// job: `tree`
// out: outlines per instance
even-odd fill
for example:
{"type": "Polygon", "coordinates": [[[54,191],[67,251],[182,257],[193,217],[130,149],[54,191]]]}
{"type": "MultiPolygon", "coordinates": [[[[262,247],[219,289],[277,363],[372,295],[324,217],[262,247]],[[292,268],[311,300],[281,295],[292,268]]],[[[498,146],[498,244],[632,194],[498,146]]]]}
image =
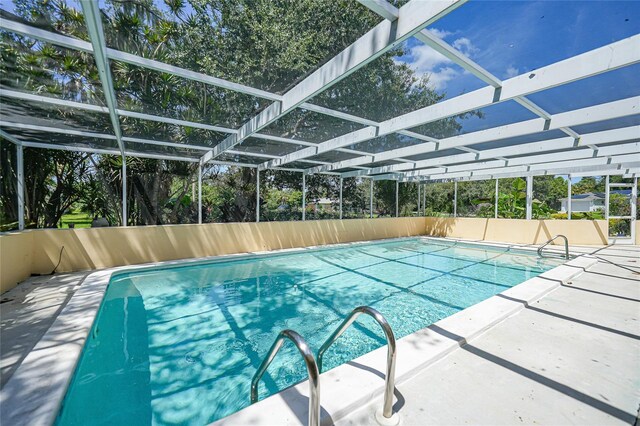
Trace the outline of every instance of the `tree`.
{"type": "MultiPolygon", "coordinates": [[[[281,94],[378,23],[380,18],[352,0],[170,0],[160,3],[149,0],[107,0],[100,5],[106,41],[109,47],[281,94]]],[[[238,127],[270,103],[266,100],[111,60],[111,70],[119,108],[234,128],[238,127]]],[[[105,104],[93,55],[58,47],[3,31],[2,36],[2,82],[9,87],[82,102],[105,104]]],[[[393,59],[404,52],[402,44],[312,99],[318,104],[378,121],[441,101],[445,95],[429,88],[428,77],[418,78],[410,67],[393,59]]],[[[130,224],[182,223],[198,217],[194,199],[189,195],[195,167],[166,161],[127,158],[127,201],[130,224]]],[[[220,221],[255,220],[255,171],[227,166],[216,171],[217,180],[206,179],[207,185],[220,186],[214,191],[204,190],[209,198],[204,209],[220,221]]],[[[84,40],[88,40],[83,15],[68,1],[15,0],[18,18],[3,12],[3,18],[19,19],[84,40]]],[[[317,142],[360,129],[361,125],[297,108],[262,131],[270,135],[317,142]]],[[[117,222],[119,213],[113,198],[121,195],[120,165],[110,159],[95,156],[95,166],[85,158],[88,184],[80,206],[93,213],[110,214],[117,222]]],[[[227,134],[129,117],[119,117],[123,133],[128,136],[186,144],[217,145],[227,134]]],[[[14,101],[10,106],[20,115],[47,119],[54,126],[64,125],[104,133],[113,133],[108,115],[14,101]]],[[[308,197],[337,199],[338,186],[333,178],[312,175],[308,177],[308,197]]],[[[462,116],[439,121],[415,130],[437,137],[458,133],[462,116]]],[[[406,144],[404,136],[390,135],[363,143],[359,148],[376,152],[406,144]]],[[[359,210],[364,207],[363,187],[354,180],[344,180],[343,197],[359,210]]],[[[203,152],[171,147],[143,146],[127,142],[128,148],[148,152],[199,157],[203,152]]],[[[290,152],[294,146],[260,141],[254,145],[263,153],[278,147],[280,153],[290,152]]],[[[278,178],[283,190],[300,184],[299,172],[278,178]]],[[[40,168],[51,176],[56,168],[53,164],[41,165],[28,158],[25,169],[40,168]]],[[[35,205],[51,199],[52,187],[45,186],[46,191],[37,191],[35,205]]],[[[91,140],[94,146],[114,149],[113,140],[91,140]]],[[[50,215],[55,216],[71,207],[62,199],[50,215]]],[[[60,143],[87,143],[69,136],[58,137],[60,143]]],[[[415,200],[417,195],[403,189],[399,197],[415,200]]],[[[246,159],[236,155],[223,154],[222,160],[246,159]]],[[[384,209],[392,212],[391,202],[385,194],[384,209]]],[[[332,161],[336,159],[318,156],[309,160],[332,161]]],[[[307,162],[290,167],[311,167],[307,162]]]]}
{"type": "Polygon", "coordinates": [[[543,203],[551,209],[557,211],[561,210],[561,199],[567,197],[568,189],[568,182],[565,178],[558,176],[535,176],[533,179],[533,192],[536,199],[543,203]]]}
{"type": "Polygon", "coordinates": [[[498,200],[498,216],[505,218],[524,218],[526,211],[526,180],[517,177],[510,182],[511,187],[509,191],[499,191],[498,200]]]}
{"type": "Polygon", "coordinates": [[[604,182],[602,182],[602,179],[597,179],[594,177],[583,177],[577,182],[572,185],[572,195],[582,194],[586,193],[595,192],[604,192],[604,182]]]}

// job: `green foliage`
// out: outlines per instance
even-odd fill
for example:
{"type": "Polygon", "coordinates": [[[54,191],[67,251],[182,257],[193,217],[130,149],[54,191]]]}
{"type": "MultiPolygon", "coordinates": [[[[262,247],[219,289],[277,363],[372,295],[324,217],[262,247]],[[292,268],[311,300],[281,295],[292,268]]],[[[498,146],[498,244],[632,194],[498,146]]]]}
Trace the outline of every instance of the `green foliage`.
{"type": "MultiPolygon", "coordinates": [[[[568,187],[568,181],[562,177],[556,176],[535,176],[533,179],[533,190],[534,198],[548,207],[548,212],[561,210],[561,199],[567,197],[568,187]]],[[[534,210],[534,218],[536,217],[534,210]]]]}
{"type": "Polygon", "coordinates": [[[426,201],[425,204],[427,208],[426,213],[427,216],[448,216],[453,214],[454,183],[450,182],[444,183],[428,183],[423,186],[426,201]]]}
{"type": "Polygon", "coordinates": [[[628,219],[609,219],[609,236],[616,237],[627,237],[631,235],[631,221],[628,219]]]}
{"type": "Polygon", "coordinates": [[[583,177],[579,181],[572,185],[572,195],[576,195],[581,194],[592,192],[605,192],[605,180],[601,178],[591,177],[583,177]]]}
{"type": "Polygon", "coordinates": [[[270,188],[264,198],[264,203],[261,208],[261,220],[272,221],[301,220],[302,196],[302,191],[287,189],[270,188]]]}
{"type": "MultiPolygon", "coordinates": [[[[352,0],[166,0],[161,8],[153,0],[105,0],[101,5],[106,42],[108,47],[281,94],[381,21],[379,17],[352,0]]],[[[106,217],[112,224],[121,223],[122,199],[121,159],[109,156],[25,149],[27,221],[32,226],[57,226],[62,216],[77,206],[89,215],[106,217]]],[[[270,102],[114,60],[110,63],[119,108],[228,127],[237,128],[270,102]]],[[[104,97],[93,55],[35,41],[9,32],[0,33],[1,80],[8,88],[103,106],[104,97]]],[[[379,121],[438,102],[445,96],[428,87],[428,77],[418,78],[410,67],[394,59],[403,49],[399,46],[319,95],[313,102],[379,121]]],[[[196,222],[198,205],[192,191],[197,171],[193,164],[128,157],[126,186],[129,225],[196,222]]],[[[203,190],[203,221],[255,221],[255,170],[214,166],[205,171],[203,190]]],[[[80,39],[88,40],[83,16],[72,1],[15,0],[15,11],[24,21],[80,39]]],[[[272,135],[321,142],[362,127],[358,124],[296,109],[263,131],[272,135]]],[[[226,134],[122,116],[120,122],[124,135],[177,143],[214,145],[225,139],[226,134]]],[[[65,126],[105,133],[113,133],[108,115],[7,100],[4,105],[20,114],[46,120],[64,122],[65,126]]],[[[300,173],[291,173],[274,178],[262,199],[262,211],[269,220],[289,220],[299,218],[300,173]]],[[[368,182],[344,179],[344,217],[363,217],[368,209],[368,182]]],[[[339,186],[336,178],[319,175],[307,176],[307,201],[338,198],[339,186]]],[[[377,215],[395,214],[395,182],[377,182],[375,194],[377,215]]],[[[458,133],[460,120],[473,113],[434,122],[422,130],[436,137],[458,133]]],[[[399,193],[401,215],[414,215],[417,200],[416,185],[402,185],[399,193]]],[[[164,147],[144,148],[156,153],[199,156],[203,152],[164,147]]],[[[391,148],[403,143],[396,134],[376,139],[377,149],[391,148]]],[[[15,210],[8,201],[2,207],[3,223],[13,220],[15,210]]],[[[84,143],[88,142],[69,136],[50,143],[84,143]]],[[[10,185],[3,189],[7,201],[16,194],[10,185]]],[[[109,141],[90,141],[98,147],[114,148],[109,141]]],[[[438,199],[437,210],[445,208],[444,196],[433,194],[438,199]]],[[[335,217],[333,209],[318,213],[323,217],[335,217]]]]}
{"type": "Polygon", "coordinates": [[[631,216],[631,204],[629,196],[617,193],[611,193],[609,197],[609,214],[612,216],[631,216]]]}
{"type": "Polygon", "coordinates": [[[483,181],[458,182],[457,209],[457,215],[461,217],[494,217],[495,180],[485,180],[483,181]]]}
{"type": "MultiPolygon", "coordinates": [[[[589,220],[601,220],[605,219],[603,210],[595,210],[597,211],[585,212],[572,212],[572,220],[580,220],[584,219],[589,220]]],[[[568,219],[568,213],[555,213],[550,215],[552,219],[560,219],[564,220],[568,219]]]]}
{"type": "Polygon", "coordinates": [[[526,214],[526,181],[520,178],[512,179],[511,187],[508,192],[499,191],[498,202],[498,216],[505,218],[525,218],[526,214]]]}

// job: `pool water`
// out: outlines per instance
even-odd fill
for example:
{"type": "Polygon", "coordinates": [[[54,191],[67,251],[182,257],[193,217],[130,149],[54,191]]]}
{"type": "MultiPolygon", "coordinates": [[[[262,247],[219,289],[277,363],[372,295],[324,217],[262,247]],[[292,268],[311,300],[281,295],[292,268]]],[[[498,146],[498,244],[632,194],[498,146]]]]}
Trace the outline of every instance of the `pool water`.
{"type": "MultiPolygon", "coordinates": [[[[420,239],[408,239],[201,264],[126,273],[112,278],[57,419],[59,425],[112,424],[207,424],[250,405],[250,380],[279,332],[286,328],[294,329],[304,337],[315,352],[352,309],[360,305],[369,305],[380,311],[391,325],[398,339],[559,265],[561,261],[541,258],[528,253],[420,239]]],[[[380,327],[371,318],[362,316],[324,356],[325,371],[386,344],[380,327]]],[[[265,375],[259,389],[260,399],[305,379],[307,370],[292,344],[288,342],[265,375]]]]}

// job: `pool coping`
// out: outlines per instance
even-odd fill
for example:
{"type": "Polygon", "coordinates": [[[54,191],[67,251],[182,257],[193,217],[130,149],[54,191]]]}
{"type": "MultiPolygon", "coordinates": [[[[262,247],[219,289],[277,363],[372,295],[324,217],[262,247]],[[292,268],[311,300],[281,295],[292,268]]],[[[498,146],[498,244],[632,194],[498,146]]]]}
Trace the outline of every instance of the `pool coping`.
{"type": "MultiPolygon", "coordinates": [[[[524,247],[520,245],[418,236],[406,237],[223,255],[192,259],[184,259],[118,267],[101,270],[88,275],[48,330],[18,367],[0,392],[3,420],[14,425],[53,424],[55,420],[110,280],[121,274],[181,266],[214,263],[301,252],[415,239],[425,239],[450,243],[505,248],[509,251],[535,251],[534,247],[524,247]]],[[[396,374],[396,384],[400,383],[486,330],[564,283],[596,262],[596,257],[578,253],[575,258],[501,293],[512,299],[494,296],[398,340],[398,358],[396,374]]],[[[322,423],[334,422],[373,399],[383,394],[386,348],[382,347],[321,375],[322,423]]],[[[259,422],[283,424],[306,424],[308,404],[308,389],[306,380],[217,421],[212,424],[243,424],[259,422]]]]}

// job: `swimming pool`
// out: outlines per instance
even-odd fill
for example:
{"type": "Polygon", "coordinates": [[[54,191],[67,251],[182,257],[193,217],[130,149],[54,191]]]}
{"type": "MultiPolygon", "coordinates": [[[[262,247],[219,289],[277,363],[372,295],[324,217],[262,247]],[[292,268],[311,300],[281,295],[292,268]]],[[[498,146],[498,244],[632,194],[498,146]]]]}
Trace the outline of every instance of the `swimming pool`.
{"type": "MultiPolygon", "coordinates": [[[[57,418],[57,424],[204,424],[221,418],[249,405],[250,379],[279,331],[289,327],[301,333],[315,351],[353,308],[360,305],[371,305],[386,317],[398,338],[405,336],[558,265],[561,260],[543,259],[528,253],[488,247],[438,242],[425,239],[407,239],[335,248],[318,249],[194,265],[129,272],[113,276],[57,418]]],[[[380,328],[369,318],[362,318],[325,354],[324,372],[385,344],[380,328]]],[[[266,397],[306,378],[304,365],[289,342],[265,375],[260,388],[260,398],[266,397]]]]}

